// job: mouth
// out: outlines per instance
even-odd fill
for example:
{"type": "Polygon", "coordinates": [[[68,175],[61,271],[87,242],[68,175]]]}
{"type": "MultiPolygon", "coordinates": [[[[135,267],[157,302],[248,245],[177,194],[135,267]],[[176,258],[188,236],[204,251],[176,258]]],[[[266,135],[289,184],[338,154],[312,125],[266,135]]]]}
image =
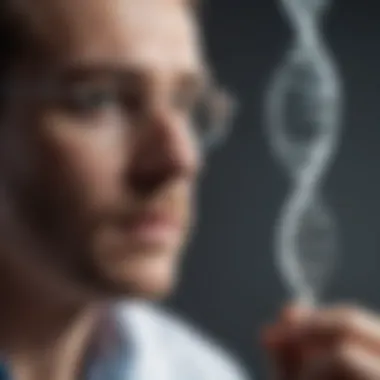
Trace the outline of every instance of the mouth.
{"type": "Polygon", "coordinates": [[[169,245],[178,240],[183,229],[183,226],[179,219],[167,213],[150,211],[151,212],[143,212],[128,218],[123,221],[120,226],[123,234],[129,241],[142,244],[155,245],[169,245]]]}

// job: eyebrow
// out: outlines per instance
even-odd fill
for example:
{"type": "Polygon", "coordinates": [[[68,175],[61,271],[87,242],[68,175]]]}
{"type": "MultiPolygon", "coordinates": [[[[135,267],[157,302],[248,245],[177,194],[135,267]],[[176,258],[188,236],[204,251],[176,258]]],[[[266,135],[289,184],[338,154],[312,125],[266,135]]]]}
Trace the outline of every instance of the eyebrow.
{"type": "MultiPolygon", "coordinates": [[[[80,63],[76,63],[54,68],[51,70],[53,75],[58,77],[60,80],[71,81],[73,82],[91,80],[102,78],[123,78],[128,82],[147,82],[151,75],[148,70],[145,69],[138,66],[132,66],[106,65],[97,65],[80,63]]],[[[201,70],[189,70],[179,74],[180,81],[201,87],[207,86],[213,82],[211,72],[206,66],[201,66],[201,70]]]]}

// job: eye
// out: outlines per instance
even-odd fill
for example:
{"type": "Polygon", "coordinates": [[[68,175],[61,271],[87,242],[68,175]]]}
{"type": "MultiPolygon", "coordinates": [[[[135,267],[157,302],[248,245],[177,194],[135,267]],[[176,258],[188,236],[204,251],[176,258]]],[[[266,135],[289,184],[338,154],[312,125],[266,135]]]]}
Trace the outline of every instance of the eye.
{"type": "Polygon", "coordinates": [[[105,111],[120,106],[120,101],[121,103],[119,92],[115,86],[105,85],[87,85],[76,85],[71,88],[64,94],[63,101],[64,107],[71,112],[82,115],[87,115],[105,111]]]}

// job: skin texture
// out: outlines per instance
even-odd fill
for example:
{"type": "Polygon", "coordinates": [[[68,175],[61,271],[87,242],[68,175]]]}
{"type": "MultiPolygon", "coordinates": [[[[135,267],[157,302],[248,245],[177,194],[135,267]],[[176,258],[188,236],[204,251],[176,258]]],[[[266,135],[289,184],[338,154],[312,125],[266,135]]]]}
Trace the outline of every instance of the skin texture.
{"type": "Polygon", "coordinates": [[[17,161],[9,164],[11,175],[9,181],[20,195],[13,203],[17,205],[19,217],[32,233],[30,239],[36,241],[35,250],[29,250],[28,255],[38,255],[38,261],[29,262],[37,273],[43,269],[51,274],[53,282],[82,298],[121,295],[156,297],[165,296],[174,286],[180,253],[189,233],[194,216],[193,198],[196,178],[201,164],[200,150],[191,125],[192,106],[203,83],[203,64],[195,21],[185,1],[90,0],[90,7],[87,1],[67,0],[39,1],[35,2],[25,1],[19,11],[40,44],[43,55],[20,66],[14,74],[16,88],[35,89],[11,100],[6,125],[17,129],[17,136],[5,137],[20,146],[17,161]],[[137,229],[147,228],[161,218],[172,227],[165,239],[147,239],[137,229]],[[145,220],[144,226],[136,226],[141,218],[145,220]]]}

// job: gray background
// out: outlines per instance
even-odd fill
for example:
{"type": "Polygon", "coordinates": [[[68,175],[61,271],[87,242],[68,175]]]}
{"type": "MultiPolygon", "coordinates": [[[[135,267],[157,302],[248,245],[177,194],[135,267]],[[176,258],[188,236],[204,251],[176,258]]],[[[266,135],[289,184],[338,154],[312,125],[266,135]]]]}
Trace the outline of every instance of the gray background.
{"type": "MultiPolygon", "coordinates": [[[[206,34],[211,58],[220,78],[234,90],[243,105],[234,133],[225,148],[212,157],[207,175],[202,182],[200,205],[202,215],[197,234],[186,258],[181,286],[171,303],[176,310],[185,315],[234,352],[259,379],[267,378],[264,356],[259,344],[258,331],[262,325],[271,321],[286,300],[286,293],[276,273],[272,257],[272,243],[273,225],[289,187],[287,178],[270,155],[263,132],[262,117],[262,99],[268,80],[283,54],[291,37],[286,21],[278,11],[274,0],[208,0],[205,9],[206,34]]],[[[326,178],[324,190],[327,199],[339,223],[342,238],[343,250],[334,280],[327,292],[326,300],[337,302],[354,302],[376,309],[380,308],[378,289],[380,283],[378,250],[380,243],[379,225],[380,219],[380,177],[378,166],[380,139],[378,124],[380,117],[380,101],[378,95],[380,84],[380,57],[379,51],[380,14],[376,0],[357,1],[341,0],[334,3],[324,24],[324,32],[345,83],[345,106],[344,133],[338,155],[326,178]]]]}

